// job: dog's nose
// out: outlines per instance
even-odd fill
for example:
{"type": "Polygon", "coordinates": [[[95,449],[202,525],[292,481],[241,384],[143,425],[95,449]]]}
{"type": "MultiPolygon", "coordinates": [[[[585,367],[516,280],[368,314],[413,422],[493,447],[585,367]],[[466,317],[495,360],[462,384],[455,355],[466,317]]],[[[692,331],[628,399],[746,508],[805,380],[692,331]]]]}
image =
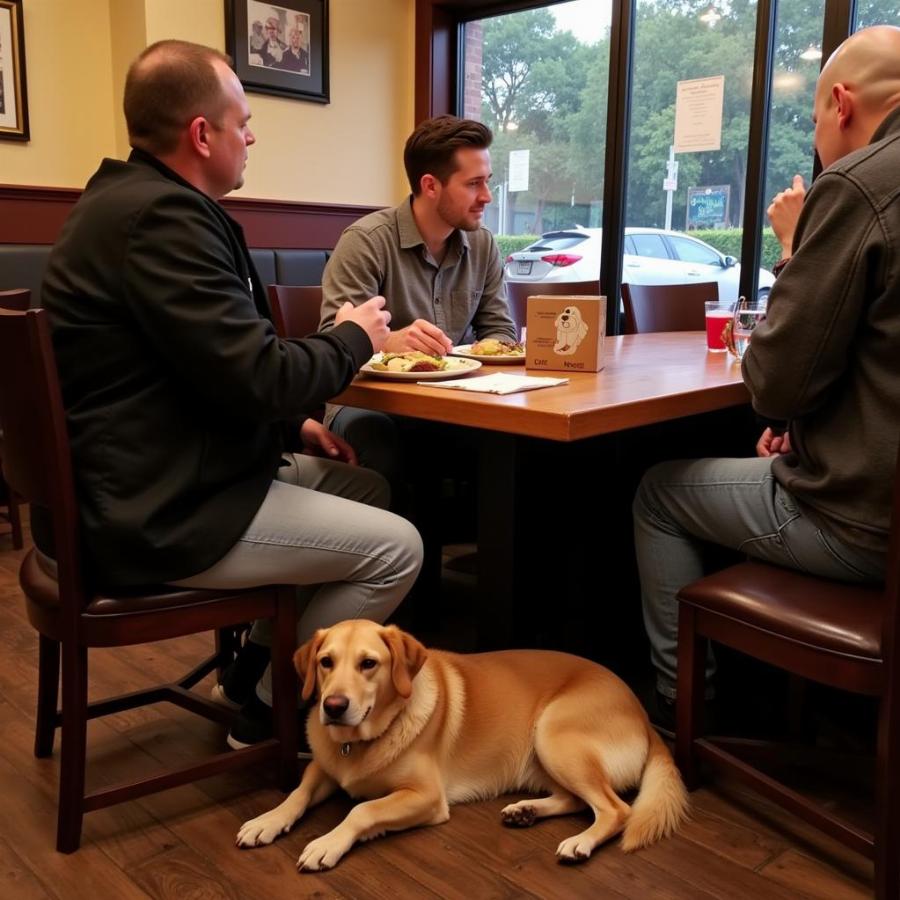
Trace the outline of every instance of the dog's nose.
{"type": "Polygon", "coordinates": [[[564,315],[561,317],[563,321],[567,321],[569,317],[568,315],[564,315]]]}
{"type": "Polygon", "coordinates": [[[324,699],[323,706],[326,714],[332,719],[338,719],[348,710],[350,699],[342,695],[332,695],[324,699]]]}

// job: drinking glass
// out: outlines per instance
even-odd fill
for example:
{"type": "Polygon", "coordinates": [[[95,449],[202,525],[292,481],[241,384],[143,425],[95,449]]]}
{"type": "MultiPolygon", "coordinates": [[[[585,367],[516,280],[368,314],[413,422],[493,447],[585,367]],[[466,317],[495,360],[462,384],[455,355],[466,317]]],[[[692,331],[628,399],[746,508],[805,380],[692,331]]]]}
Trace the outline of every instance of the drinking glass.
{"type": "Polygon", "coordinates": [[[766,318],[766,298],[751,300],[741,297],[736,304],[733,314],[731,332],[726,341],[728,350],[740,361],[749,345],[752,333],[758,324],[766,318]]]}
{"type": "Polygon", "coordinates": [[[726,327],[733,317],[734,303],[730,303],[711,301],[705,301],[705,318],[708,350],[715,352],[724,352],[726,348],[725,337],[726,327]]]}

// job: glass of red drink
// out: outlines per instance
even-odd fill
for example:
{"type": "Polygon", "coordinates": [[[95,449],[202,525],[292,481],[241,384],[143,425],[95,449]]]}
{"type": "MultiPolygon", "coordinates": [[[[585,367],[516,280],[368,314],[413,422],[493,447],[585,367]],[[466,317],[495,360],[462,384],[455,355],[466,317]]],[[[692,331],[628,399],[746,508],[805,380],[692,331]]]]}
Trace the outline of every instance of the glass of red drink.
{"type": "Polygon", "coordinates": [[[724,352],[726,348],[724,333],[727,324],[732,321],[734,304],[723,302],[705,301],[705,307],[707,342],[708,350],[715,352],[724,352]]]}

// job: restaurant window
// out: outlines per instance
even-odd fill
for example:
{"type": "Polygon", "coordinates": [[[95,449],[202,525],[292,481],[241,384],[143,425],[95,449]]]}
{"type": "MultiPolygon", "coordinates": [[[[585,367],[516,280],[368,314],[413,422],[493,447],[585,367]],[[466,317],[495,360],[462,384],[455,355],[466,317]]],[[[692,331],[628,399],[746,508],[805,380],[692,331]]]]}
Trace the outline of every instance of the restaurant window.
{"type": "Polygon", "coordinates": [[[896,0],[857,0],[856,11],[856,30],[875,25],[883,24],[896,25],[900,24],[900,2],[896,0]]]}
{"type": "MultiPolygon", "coordinates": [[[[597,228],[601,226],[609,54],[610,3],[593,0],[573,0],[565,3],[471,21],[465,24],[462,115],[483,121],[492,128],[493,201],[486,211],[485,224],[496,234],[503,255],[521,249],[542,234],[581,227],[597,228]]],[[[599,277],[599,254],[595,266],[599,277]]]]}
{"type": "MultiPolygon", "coordinates": [[[[754,46],[757,8],[755,0],[712,0],[711,4],[676,0],[637,0],[635,25],[630,116],[631,126],[627,163],[626,228],[651,227],[670,232],[688,232],[714,249],[698,245],[684,252],[693,258],[667,267],[665,279],[680,282],[718,280],[721,300],[734,300],[737,295],[738,270],[725,257],[740,257],[746,174],[754,46]]],[[[664,276],[633,265],[630,272],[628,259],[623,260],[622,281],[659,282],[664,276]]]]}
{"type": "MultiPolygon", "coordinates": [[[[769,139],[765,177],[764,208],[778,192],[790,186],[795,175],[800,175],[808,188],[812,178],[814,161],[814,128],[812,116],[816,82],[822,63],[822,25],[826,0],[779,0],[775,28],[775,43],[770,110],[769,139]]],[[[768,271],[783,254],[767,219],[762,222],[761,266],[768,271]]]]}

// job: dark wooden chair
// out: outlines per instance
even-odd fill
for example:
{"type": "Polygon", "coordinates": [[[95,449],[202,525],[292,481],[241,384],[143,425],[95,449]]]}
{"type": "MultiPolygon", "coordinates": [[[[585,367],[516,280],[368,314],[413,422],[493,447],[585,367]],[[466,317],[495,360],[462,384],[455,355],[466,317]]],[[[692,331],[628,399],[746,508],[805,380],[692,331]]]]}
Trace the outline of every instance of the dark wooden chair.
{"type": "Polygon", "coordinates": [[[850,847],[875,859],[875,896],[895,900],[900,894],[900,671],[897,661],[900,632],[900,459],[894,485],[892,525],[885,587],[863,586],[836,582],[757,562],[743,562],[693,583],[680,591],[676,759],[690,789],[698,784],[698,763],[701,759],[739,778],[770,799],[850,847]],[[701,735],[706,645],[709,638],[803,678],[846,691],[879,698],[874,834],[867,832],[754,767],[747,758],[745,741],[701,735]]]}
{"type": "Polygon", "coordinates": [[[622,297],[624,309],[624,334],[683,331],[705,331],[705,301],[718,302],[718,284],[714,282],[698,282],[686,284],[656,285],[622,284],[622,297]]]}
{"type": "Polygon", "coordinates": [[[21,563],[20,578],[29,620],[39,633],[39,671],[35,755],[42,758],[52,754],[56,727],[62,726],[57,849],[69,853],[79,848],[83,813],[227,771],[276,762],[283,789],[296,785],[297,765],[296,683],[291,660],[296,641],[296,609],[294,588],[271,586],[241,590],[189,590],[160,586],[143,589],[101,592],[87,580],[80,560],[78,514],[65,416],[45,311],[12,312],[0,310],[0,378],[7,381],[15,374],[17,390],[0,393],[0,419],[5,435],[5,466],[11,487],[47,514],[52,527],[55,563],[32,548],[21,563]],[[189,690],[207,674],[230,661],[228,642],[235,626],[263,616],[275,619],[273,646],[273,691],[275,698],[275,738],[241,751],[222,753],[191,764],[170,768],[137,780],[85,793],[86,727],[89,719],[165,700],[215,721],[229,722],[233,714],[189,690]],[[218,651],[177,681],[88,704],[88,648],[124,646],[171,638],[216,629],[218,651]],[[57,712],[60,655],[62,659],[62,705],[57,712]]]}
{"type": "MultiPolygon", "coordinates": [[[[9,487],[2,474],[2,430],[0,430],[0,505],[5,505],[7,509],[6,517],[9,521],[13,548],[18,550],[23,548],[24,542],[20,508],[21,498],[13,491],[9,487]]],[[[30,307],[31,291],[27,289],[0,291],[0,309],[23,311],[30,307]]],[[[13,381],[5,383],[12,386],[13,381]]],[[[0,385],[1,391],[4,385],[0,385]]]]}
{"type": "Polygon", "coordinates": [[[322,286],[302,286],[271,284],[267,286],[274,327],[281,338],[303,338],[318,331],[322,298],[322,286]]]}
{"type": "Polygon", "coordinates": [[[546,295],[600,296],[599,279],[592,281],[570,282],[520,282],[506,281],[507,300],[510,312],[519,332],[526,323],[526,314],[527,298],[531,296],[546,295]]]}

